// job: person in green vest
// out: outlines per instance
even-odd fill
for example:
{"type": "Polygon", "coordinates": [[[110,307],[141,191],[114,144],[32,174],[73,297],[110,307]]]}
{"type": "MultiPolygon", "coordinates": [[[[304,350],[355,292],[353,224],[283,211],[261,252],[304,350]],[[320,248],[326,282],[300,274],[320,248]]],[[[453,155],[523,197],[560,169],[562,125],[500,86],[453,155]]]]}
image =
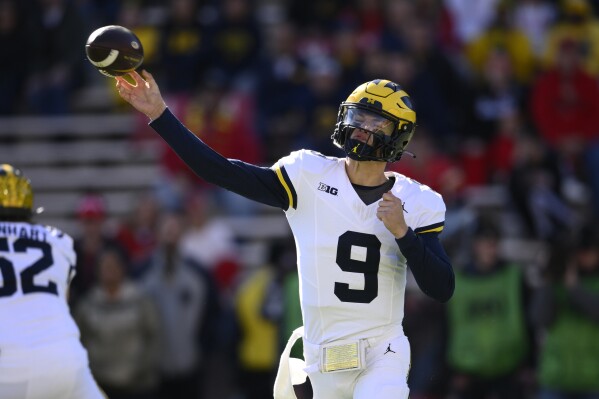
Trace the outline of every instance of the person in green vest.
{"type": "Polygon", "coordinates": [[[481,218],[474,232],[472,244],[470,261],[456,272],[456,290],[453,298],[448,304],[448,331],[447,362],[450,372],[449,390],[451,399],[516,399],[525,397],[521,379],[531,367],[530,352],[531,330],[526,317],[526,304],[529,290],[524,278],[521,265],[503,260],[499,251],[500,231],[497,225],[493,220],[481,218]]]}
{"type": "Polygon", "coordinates": [[[534,294],[532,304],[533,321],[542,337],[539,353],[538,382],[539,388],[539,399],[599,399],[599,232],[595,226],[582,228],[580,236],[569,249],[554,245],[548,264],[545,283],[534,294]]]}

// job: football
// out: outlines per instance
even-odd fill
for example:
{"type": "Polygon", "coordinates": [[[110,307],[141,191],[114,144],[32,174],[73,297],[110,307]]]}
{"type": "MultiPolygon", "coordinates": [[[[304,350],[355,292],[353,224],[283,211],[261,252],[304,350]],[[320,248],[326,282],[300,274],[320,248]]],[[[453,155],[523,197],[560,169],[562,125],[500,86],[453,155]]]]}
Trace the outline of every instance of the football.
{"type": "Polygon", "coordinates": [[[94,67],[103,74],[110,77],[121,76],[138,68],[142,63],[144,59],[143,47],[138,37],[130,30],[124,27],[116,25],[109,25],[97,29],[90,34],[85,47],[87,58],[94,67]]]}

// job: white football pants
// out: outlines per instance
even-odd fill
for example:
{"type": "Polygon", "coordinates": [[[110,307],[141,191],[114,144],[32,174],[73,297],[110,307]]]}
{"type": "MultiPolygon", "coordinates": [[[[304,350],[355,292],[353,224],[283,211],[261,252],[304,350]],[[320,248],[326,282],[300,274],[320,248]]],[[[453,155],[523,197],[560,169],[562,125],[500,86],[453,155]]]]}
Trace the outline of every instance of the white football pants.
{"type": "MultiPolygon", "coordinates": [[[[322,373],[313,366],[306,367],[314,393],[313,399],[407,399],[409,395],[407,379],[409,373],[411,352],[407,337],[402,334],[391,338],[369,339],[366,344],[365,368],[361,370],[330,373],[322,373]]],[[[284,353],[281,360],[274,391],[276,399],[296,399],[291,386],[302,382],[303,378],[299,378],[298,359],[291,359],[290,364],[288,354],[284,353]]],[[[300,363],[311,365],[319,364],[319,346],[311,344],[304,339],[304,356],[306,361],[300,363]]],[[[289,342],[285,352],[291,347],[289,342]]]]}
{"type": "Polygon", "coordinates": [[[106,399],[97,385],[88,366],[87,357],[82,347],[71,345],[54,345],[50,348],[36,348],[17,350],[11,350],[5,347],[0,353],[0,398],[5,399],[106,399]]]}

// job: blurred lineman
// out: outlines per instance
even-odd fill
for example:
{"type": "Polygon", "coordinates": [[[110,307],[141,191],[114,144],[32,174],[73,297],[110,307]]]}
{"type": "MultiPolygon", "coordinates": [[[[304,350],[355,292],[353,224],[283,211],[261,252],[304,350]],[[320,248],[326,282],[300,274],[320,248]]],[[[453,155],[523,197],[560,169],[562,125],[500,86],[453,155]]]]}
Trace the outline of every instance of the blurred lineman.
{"type": "Polygon", "coordinates": [[[75,273],[75,254],[71,237],[55,228],[31,223],[33,208],[33,194],[30,182],[19,170],[7,164],[1,164],[0,172],[0,398],[21,399],[100,399],[104,397],[90,373],[87,353],[79,339],[79,331],[71,316],[67,303],[68,287],[75,273]]]}
{"type": "Polygon", "coordinates": [[[135,86],[121,77],[117,77],[117,89],[123,98],[151,119],[151,125],[196,174],[208,181],[253,200],[283,209],[295,238],[300,279],[300,294],[304,327],[295,331],[282,355],[274,391],[275,399],[295,398],[292,383],[305,382],[305,370],[313,387],[314,398],[401,399],[408,397],[407,377],[410,363],[410,348],[402,327],[404,295],[408,263],[422,292],[440,301],[446,301],[453,295],[454,277],[451,264],[438,238],[444,224],[445,206],[441,196],[428,187],[397,173],[385,173],[386,163],[399,160],[414,132],[416,117],[407,94],[400,86],[387,80],[376,80],[360,85],[340,107],[337,125],[332,138],[347,154],[347,158],[332,158],[310,150],[294,151],[271,167],[262,167],[222,157],[202,142],[169,111],[151,74],[144,71],[142,75],[131,73],[135,86]],[[303,337],[305,362],[289,358],[290,345],[303,337]]]}

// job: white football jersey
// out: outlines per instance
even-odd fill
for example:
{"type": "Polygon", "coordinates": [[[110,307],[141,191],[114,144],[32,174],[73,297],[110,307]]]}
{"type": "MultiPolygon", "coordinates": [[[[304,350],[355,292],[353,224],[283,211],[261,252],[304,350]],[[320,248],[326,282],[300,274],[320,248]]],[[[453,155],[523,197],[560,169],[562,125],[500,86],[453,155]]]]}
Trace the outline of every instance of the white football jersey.
{"type": "MultiPolygon", "coordinates": [[[[378,201],[367,206],[354,190],[345,170],[345,159],[328,157],[313,151],[301,150],[280,159],[273,167],[288,194],[290,205],[285,213],[294,235],[297,249],[302,314],[305,328],[304,338],[315,345],[340,339],[376,337],[393,329],[401,328],[404,311],[404,297],[406,281],[406,261],[393,236],[376,216],[378,201]]],[[[395,172],[386,172],[396,180],[391,192],[404,203],[406,223],[417,233],[442,231],[446,207],[441,196],[426,186],[395,172]]]]}
{"type": "Polygon", "coordinates": [[[67,290],[75,271],[74,267],[76,258],[72,237],[54,228],[35,224],[11,222],[0,222],[0,327],[0,350],[9,348],[16,349],[38,347],[58,342],[64,342],[69,339],[79,342],[79,331],[70,314],[67,302],[67,290]]]}

